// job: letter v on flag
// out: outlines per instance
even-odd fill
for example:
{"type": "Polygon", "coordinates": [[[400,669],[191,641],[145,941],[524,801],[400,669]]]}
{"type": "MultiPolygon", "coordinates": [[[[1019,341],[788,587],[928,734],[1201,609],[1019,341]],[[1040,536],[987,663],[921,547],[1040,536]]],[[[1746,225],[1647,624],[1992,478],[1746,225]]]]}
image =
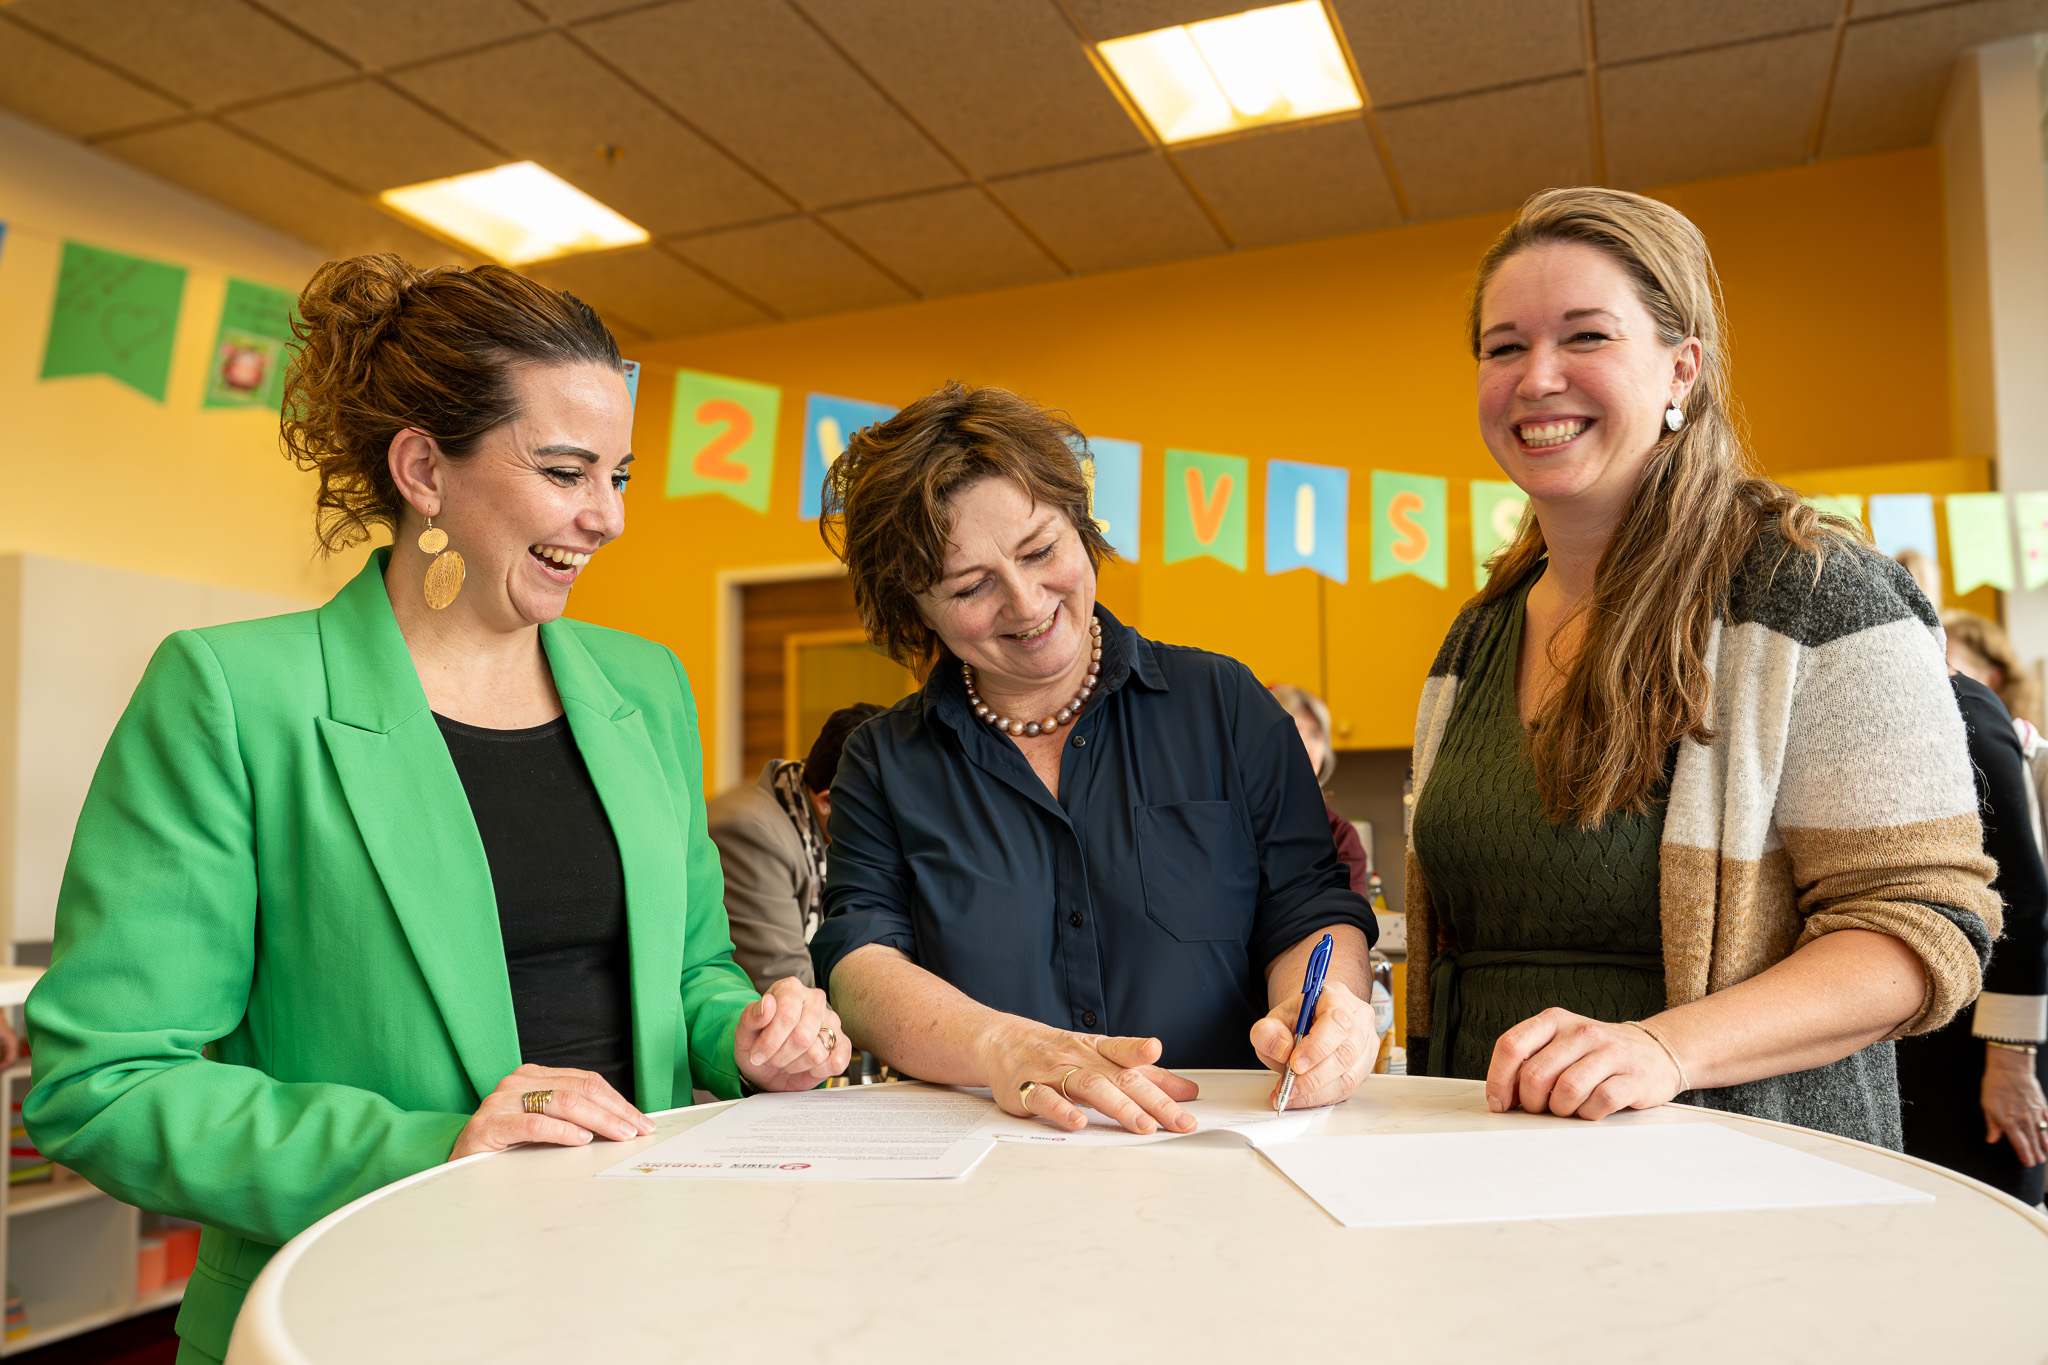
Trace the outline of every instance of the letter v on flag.
{"type": "Polygon", "coordinates": [[[1165,453],[1164,563],[1204,556],[1215,558],[1242,572],[1246,568],[1248,459],[1242,457],[1169,449],[1165,453]]]}

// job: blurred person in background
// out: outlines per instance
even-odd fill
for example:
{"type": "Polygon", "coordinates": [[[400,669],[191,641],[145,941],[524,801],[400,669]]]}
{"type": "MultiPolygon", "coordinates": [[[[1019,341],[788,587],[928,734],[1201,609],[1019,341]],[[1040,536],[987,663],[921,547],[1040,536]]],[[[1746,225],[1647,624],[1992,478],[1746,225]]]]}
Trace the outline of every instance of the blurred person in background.
{"type": "Polygon", "coordinates": [[[759,990],[787,976],[809,986],[816,983],[808,946],[821,921],[831,806],[830,788],[847,736],[883,708],[861,702],[830,715],[804,760],[769,760],[755,784],[727,791],[709,801],[706,813],[709,835],[718,848],[724,876],[724,900],[737,960],[759,990]]]}
{"type": "Polygon", "coordinates": [[[1952,609],[1941,614],[1947,641],[1947,661],[1951,669],[1980,683],[1997,695],[2008,713],[2039,731],[2043,727],[2042,690],[2033,672],[2022,663],[2006,632],[1996,622],[1967,611],[1952,609]]]}
{"type": "Polygon", "coordinates": [[[1352,889],[1371,901],[1371,857],[1355,827],[1328,803],[1327,790],[1337,768],[1337,755],[1332,745],[1329,709],[1323,699],[1297,685],[1281,683],[1268,688],[1292,718],[1325,795],[1325,811],[1338,856],[1346,868],[1352,889]]]}

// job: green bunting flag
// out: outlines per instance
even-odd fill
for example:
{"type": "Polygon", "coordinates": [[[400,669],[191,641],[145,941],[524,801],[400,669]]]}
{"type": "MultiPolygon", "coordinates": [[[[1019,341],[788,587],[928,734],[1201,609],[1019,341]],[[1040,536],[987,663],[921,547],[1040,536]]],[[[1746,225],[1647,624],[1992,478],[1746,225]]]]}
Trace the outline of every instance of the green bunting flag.
{"type": "Polygon", "coordinates": [[[781,392],[777,386],[684,369],[676,374],[666,493],[671,498],[708,494],[722,494],[764,515],[769,509],[781,392]]]}
{"type": "Polygon", "coordinates": [[[1803,500],[1820,512],[1840,516],[1860,525],[1863,521],[1863,500],[1860,495],[1846,494],[1802,494],[1803,500]]]}
{"type": "Polygon", "coordinates": [[[1447,559],[1445,543],[1447,484],[1446,478],[1375,470],[1371,472],[1372,500],[1371,543],[1371,581],[1376,582],[1406,574],[1418,576],[1440,588],[1447,586],[1447,559]]]}
{"type": "Polygon", "coordinates": [[[2013,552],[2004,495],[1997,492],[1950,494],[1945,497],[1949,539],[1951,591],[1959,596],[1985,584],[2007,592],[2014,589],[2013,552]]]}
{"type": "Polygon", "coordinates": [[[1168,564],[1207,555],[1243,572],[1247,559],[1248,460],[1243,457],[1170,449],[1165,452],[1164,562],[1168,564]]]}
{"type": "Polygon", "coordinates": [[[2048,582],[2048,492],[2016,492],[2014,500],[2019,537],[2021,582],[2024,589],[2031,590],[2048,582]]]}
{"type": "Polygon", "coordinates": [[[1526,495],[1512,481],[1472,480],[1470,488],[1470,501],[1475,587],[1488,581],[1487,562],[1497,550],[1512,539],[1518,528],[1526,507],[1526,495]]]}
{"type": "Polygon", "coordinates": [[[160,402],[164,401],[186,272],[183,268],[68,241],[63,248],[57,293],[50,321],[41,375],[45,379],[77,375],[105,374],[160,402]]]}
{"type": "Polygon", "coordinates": [[[296,301],[291,294],[266,286],[230,277],[201,405],[207,408],[258,408],[276,411],[281,405],[287,349],[292,339],[291,325],[296,301]]]}

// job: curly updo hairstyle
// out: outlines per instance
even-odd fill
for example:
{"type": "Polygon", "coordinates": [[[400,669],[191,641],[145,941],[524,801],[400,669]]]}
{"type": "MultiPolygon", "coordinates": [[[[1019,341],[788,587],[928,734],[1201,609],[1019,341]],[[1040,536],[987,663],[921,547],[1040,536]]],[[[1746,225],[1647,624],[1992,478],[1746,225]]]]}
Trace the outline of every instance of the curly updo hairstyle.
{"type": "Polygon", "coordinates": [[[849,569],[856,609],[870,640],[899,663],[921,673],[940,657],[943,643],[922,616],[916,599],[941,577],[953,519],[952,498],[964,489],[989,477],[1011,478],[1038,506],[1057,508],[1076,532],[1093,567],[1115,556],[1092,514],[1090,484],[1077,453],[1086,451],[1085,437],[1067,419],[1007,390],[950,382],[886,420],[853,433],[826,475],[820,533],[849,569]]]}
{"type": "Polygon", "coordinates": [[[511,376],[520,366],[590,364],[618,371],[623,366],[616,342],[594,310],[571,295],[545,287],[502,266],[415,268],[394,254],[378,254],[330,262],[319,268],[300,296],[293,328],[296,341],[286,374],[281,441],[285,454],[302,469],[318,472],[317,536],[329,554],[364,541],[379,526],[396,530],[403,503],[390,473],[388,454],[393,437],[410,428],[433,438],[444,454],[457,459],[470,455],[484,434],[519,415],[511,376]]]}

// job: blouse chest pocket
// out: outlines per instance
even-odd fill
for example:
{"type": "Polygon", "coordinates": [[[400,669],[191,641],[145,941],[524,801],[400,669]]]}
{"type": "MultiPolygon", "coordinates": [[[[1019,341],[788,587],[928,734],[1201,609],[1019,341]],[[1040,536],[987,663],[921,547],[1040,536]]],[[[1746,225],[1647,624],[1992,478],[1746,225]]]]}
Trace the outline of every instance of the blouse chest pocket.
{"type": "Polygon", "coordinates": [[[1227,801],[1193,801],[1137,808],[1134,812],[1145,908],[1149,918],[1178,941],[1247,941],[1256,908],[1259,878],[1256,850],[1234,805],[1227,801]]]}

